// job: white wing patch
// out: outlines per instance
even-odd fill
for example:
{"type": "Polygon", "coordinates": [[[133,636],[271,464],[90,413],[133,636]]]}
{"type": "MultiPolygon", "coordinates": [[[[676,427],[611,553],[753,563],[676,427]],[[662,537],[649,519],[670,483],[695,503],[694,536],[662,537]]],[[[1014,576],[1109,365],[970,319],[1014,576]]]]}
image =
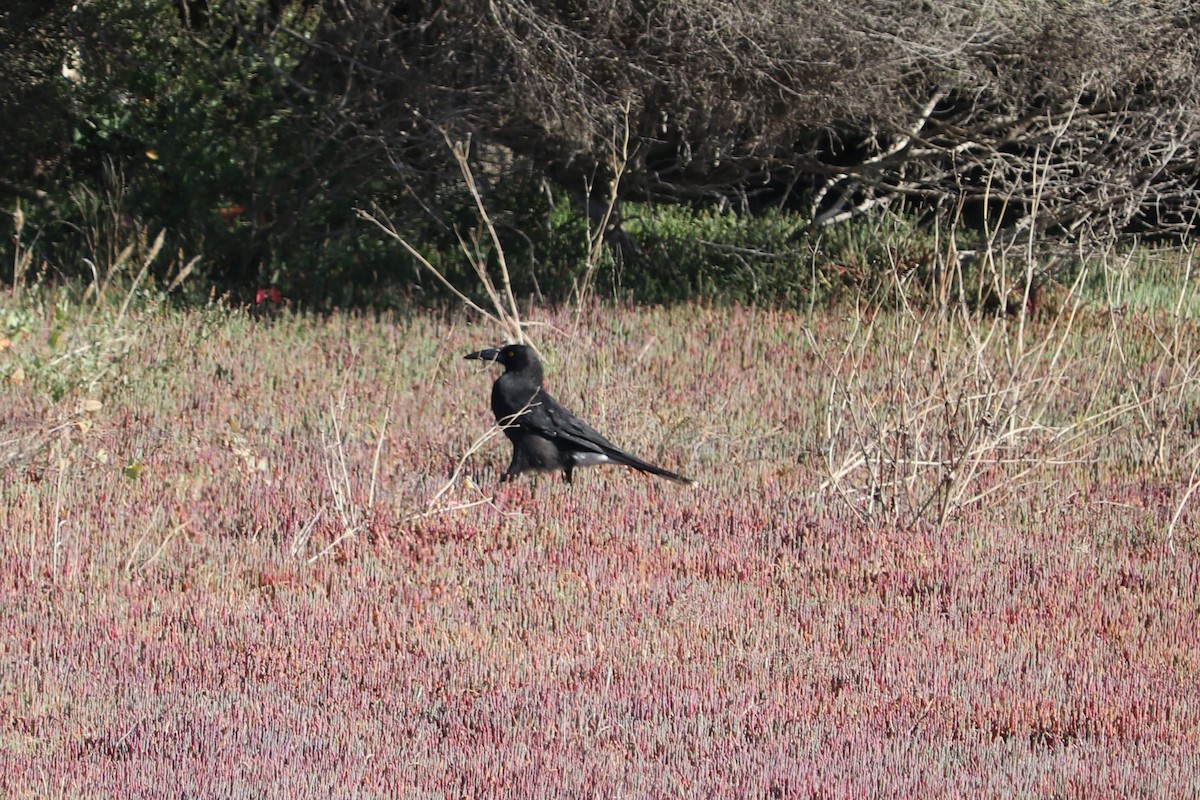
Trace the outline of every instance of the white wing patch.
{"type": "Polygon", "coordinates": [[[613,460],[605,454],[592,452],[577,452],[571,453],[571,460],[575,466],[590,466],[609,463],[613,460]]]}

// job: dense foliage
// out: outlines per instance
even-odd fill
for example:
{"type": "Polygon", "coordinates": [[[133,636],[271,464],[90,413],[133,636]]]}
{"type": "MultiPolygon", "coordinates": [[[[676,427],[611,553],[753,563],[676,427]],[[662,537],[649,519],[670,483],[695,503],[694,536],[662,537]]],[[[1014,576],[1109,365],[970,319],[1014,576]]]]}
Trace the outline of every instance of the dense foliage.
{"type": "Polygon", "coordinates": [[[0,194],[6,210],[20,209],[36,251],[27,268],[57,274],[87,273],[83,259],[130,230],[169,230],[168,254],[154,267],[163,275],[200,255],[195,274],[223,288],[270,283],[329,302],[356,302],[383,286],[409,294],[425,290],[401,247],[357,216],[356,208],[379,211],[453,277],[459,239],[477,224],[446,142],[470,140],[473,165],[523,291],[564,294],[587,255],[586,227],[606,223],[611,282],[658,297],[676,292],[720,293],[708,248],[677,264],[672,242],[702,239],[713,214],[733,215],[732,230],[754,229],[764,208],[780,208],[779,226],[739,246],[738,280],[782,283],[784,297],[801,290],[790,277],[810,268],[814,249],[796,248],[796,236],[862,214],[903,205],[927,220],[931,212],[967,224],[977,242],[1008,243],[1029,232],[1088,242],[1129,234],[1184,235],[1193,226],[1200,124],[1196,11],[1191,3],[1128,4],[1007,0],[989,3],[857,2],[548,2],[505,0],[490,3],[287,0],[97,0],[87,3],[14,1],[0,11],[0,110],[11,123],[0,132],[0,194]],[[659,219],[672,203],[693,228],[684,236],[625,222],[630,216],[659,219]],[[617,199],[646,204],[600,217],[614,193],[617,199]]]}

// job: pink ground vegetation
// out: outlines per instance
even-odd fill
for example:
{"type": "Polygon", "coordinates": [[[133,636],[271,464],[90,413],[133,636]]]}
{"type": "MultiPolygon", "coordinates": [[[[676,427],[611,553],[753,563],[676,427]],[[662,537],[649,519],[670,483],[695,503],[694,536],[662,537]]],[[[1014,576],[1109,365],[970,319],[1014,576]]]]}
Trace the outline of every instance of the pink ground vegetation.
{"type": "MultiPolygon", "coordinates": [[[[944,523],[889,524],[821,485],[822,416],[830,378],[803,329],[830,344],[846,333],[843,319],[693,308],[589,315],[576,338],[546,334],[551,390],[616,441],[701,481],[695,492],[622,470],[585,470],[572,488],[551,480],[496,487],[508,446],[498,440],[468,462],[464,480],[431,506],[462,454],[489,427],[488,374],[460,357],[491,340],[486,330],[450,321],[282,318],[272,323],[188,312],[141,320],[137,342],[106,381],[50,403],[35,369],[5,392],[10,413],[0,425],[0,625],[0,796],[239,797],[1179,797],[1200,792],[1200,569],[1192,510],[1166,535],[1191,466],[1138,461],[1138,436],[1116,423],[1070,463],[1050,464],[1003,502],[966,505],[944,523]],[[483,495],[496,501],[450,511],[483,495]]],[[[1086,340],[1063,384],[1120,395],[1097,378],[1086,340]]],[[[11,347],[9,361],[51,350],[43,330],[11,347]]],[[[1156,350],[1148,346],[1125,380],[1154,379],[1156,350]]],[[[1195,444],[1181,424],[1168,452],[1180,456],[1195,444]]],[[[980,483],[1008,479],[1001,462],[980,483]]],[[[545,319],[569,331],[567,315],[545,319]]]]}

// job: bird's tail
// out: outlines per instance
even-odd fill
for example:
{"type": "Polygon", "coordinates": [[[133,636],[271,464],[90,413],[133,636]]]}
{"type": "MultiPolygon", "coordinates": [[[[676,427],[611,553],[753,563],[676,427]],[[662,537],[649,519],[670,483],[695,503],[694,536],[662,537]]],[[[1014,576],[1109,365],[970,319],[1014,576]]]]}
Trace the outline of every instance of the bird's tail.
{"type": "Polygon", "coordinates": [[[649,464],[635,465],[635,468],[679,483],[688,486],[693,486],[697,483],[692,479],[688,478],[677,473],[649,464]]]}
{"type": "Polygon", "coordinates": [[[662,477],[689,486],[695,485],[695,481],[679,474],[657,466],[615,448],[609,449],[605,448],[605,453],[612,461],[625,465],[643,472],[662,477]]]}

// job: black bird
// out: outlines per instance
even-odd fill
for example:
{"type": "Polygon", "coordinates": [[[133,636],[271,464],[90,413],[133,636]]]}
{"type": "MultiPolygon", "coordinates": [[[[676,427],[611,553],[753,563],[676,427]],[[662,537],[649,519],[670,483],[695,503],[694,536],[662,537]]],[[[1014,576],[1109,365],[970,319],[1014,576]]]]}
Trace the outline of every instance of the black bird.
{"type": "Polygon", "coordinates": [[[543,368],[534,351],[529,346],[515,344],[466,354],[465,359],[495,362],[505,367],[505,372],[494,382],[491,398],[492,409],[497,421],[513,444],[512,461],[501,479],[507,481],[526,471],[563,471],[566,482],[570,484],[575,467],[612,463],[624,465],[688,485],[694,481],[644,461],[618,448],[593,428],[573,415],[543,389],[543,368]]]}

